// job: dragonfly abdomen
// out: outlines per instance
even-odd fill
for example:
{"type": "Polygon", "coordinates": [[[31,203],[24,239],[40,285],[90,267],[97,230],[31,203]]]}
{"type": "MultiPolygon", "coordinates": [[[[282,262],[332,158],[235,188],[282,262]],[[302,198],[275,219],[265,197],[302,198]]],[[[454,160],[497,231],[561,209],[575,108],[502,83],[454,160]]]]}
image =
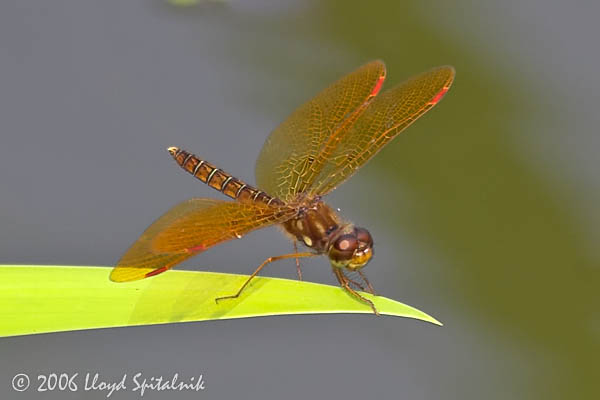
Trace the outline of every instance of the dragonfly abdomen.
{"type": "Polygon", "coordinates": [[[175,147],[169,147],[168,150],[179,166],[198,179],[229,197],[240,202],[262,202],[267,204],[284,205],[279,199],[273,197],[262,191],[251,186],[209,163],[186,151],[175,147]]]}

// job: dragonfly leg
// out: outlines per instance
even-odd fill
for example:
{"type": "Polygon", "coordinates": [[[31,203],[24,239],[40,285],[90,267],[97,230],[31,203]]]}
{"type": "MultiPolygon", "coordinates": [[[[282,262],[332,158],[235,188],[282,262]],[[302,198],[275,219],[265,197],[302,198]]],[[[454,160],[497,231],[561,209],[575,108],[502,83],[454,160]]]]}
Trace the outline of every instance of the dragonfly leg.
{"type": "MultiPolygon", "coordinates": [[[[295,257],[296,266],[298,278],[301,282],[303,280],[302,277],[302,273],[300,264],[299,257],[295,257]]],[[[294,251],[296,254],[298,253],[297,242],[295,239],[293,242],[294,250],[294,251]]]]}
{"type": "Polygon", "coordinates": [[[379,313],[374,305],[374,303],[360,294],[350,286],[350,281],[348,277],[343,273],[341,269],[333,267],[333,270],[340,284],[345,290],[358,299],[363,302],[369,305],[375,314],[379,316],[379,313]]]}
{"type": "Polygon", "coordinates": [[[348,283],[353,285],[362,291],[365,291],[365,289],[363,285],[347,276],[345,276],[347,280],[348,283]]]}
{"type": "MultiPolygon", "coordinates": [[[[365,275],[361,272],[363,271],[358,270],[358,272],[361,277],[367,285],[369,292],[374,295],[377,295],[374,290],[372,286],[365,275]]],[[[364,290],[362,288],[361,286],[361,290],[364,290]]]]}
{"type": "Polygon", "coordinates": [[[295,252],[295,253],[288,254],[272,257],[267,258],[249,277],[236,293],[232,295],[224,296],[216,298],[215,300],[217,303],[221,300],[228,299],[237,298],[242,292],[254,277],[268,264],[275,261],[291,258],[310,257],[318,256],[318,254],[306,252],[307,253],[299,253],[295,252]]]}

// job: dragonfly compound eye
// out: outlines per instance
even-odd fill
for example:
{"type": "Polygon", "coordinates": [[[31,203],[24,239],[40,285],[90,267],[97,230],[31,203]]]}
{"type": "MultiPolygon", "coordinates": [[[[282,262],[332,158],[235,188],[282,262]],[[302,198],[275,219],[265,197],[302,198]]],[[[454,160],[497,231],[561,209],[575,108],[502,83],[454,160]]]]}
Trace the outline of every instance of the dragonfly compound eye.
{"type": "Polygon", "coordinates": [[[334,242],[329,251],[329,257],[332,263],[336,266],[340,267],[344,267],[353,259],[354,253],[358,247],[358,241],[354,234],[344,234],[337,238],[334,242]]]}
{"type": "Polygon", "coordinates": [[[355,235],[359,242],[359,246],[360,248],[367,247],[372,247],[373,245],[373,241],[372,237],[367,229],[358,227],[354,228],[355,235]]]}

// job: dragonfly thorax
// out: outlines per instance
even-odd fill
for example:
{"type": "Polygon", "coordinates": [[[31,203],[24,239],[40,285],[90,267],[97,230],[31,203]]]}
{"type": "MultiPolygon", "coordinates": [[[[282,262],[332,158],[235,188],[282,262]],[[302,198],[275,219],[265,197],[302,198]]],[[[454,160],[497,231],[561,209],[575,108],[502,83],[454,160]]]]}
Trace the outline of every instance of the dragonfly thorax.
{"type": "Polygon", "coordinates": [[[357,227],[349,223],[343,223],[337,213],[319,199],[308,207],[303,207],[297,217],[287,221],[283,225],[287,232],[292,235],[295,239],[320,254],[327,254],[333,267],[346,268],[352,270],[358,270],[367,264],[373,255],[373,241],[371,235],[366,229],[357,227]]]}
{"type": "Polygon", "coordinates": [[[328,252],[331,237],[339,230],[342,224],[341,220],[334,210],[321,201],[316,201],[306,206],[301,207],[297,216],[290,220],[283,223],[285,230],[296,240],[320,254],[324,254],[328,252]]]}

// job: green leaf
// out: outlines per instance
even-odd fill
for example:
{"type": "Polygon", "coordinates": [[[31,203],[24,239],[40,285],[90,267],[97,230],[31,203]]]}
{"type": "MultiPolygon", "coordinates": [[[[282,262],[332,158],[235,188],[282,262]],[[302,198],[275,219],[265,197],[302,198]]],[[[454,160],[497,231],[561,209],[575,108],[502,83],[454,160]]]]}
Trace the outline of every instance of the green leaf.
{"type": "MultiPolygon", "coordinates": [[[[238,299],[221,300],[217,305],[214,298],[235,293],[248,276],[221,273],[174,270],[149,279],[125,283],[115,283],[108,279],[111,268],[100,267],[0,265],[0,336],[8,336],[109,327],[128,326],[289,314],[362,313],[372,314],[370,307],[355,299],[339,287],[294,280],[262,277],[255,278],[238,299]]],[[[440,325],[438,321],[417,309],[383,297],[363,294],[372,300],[381,314],[414,318],[440,325]]]]}

